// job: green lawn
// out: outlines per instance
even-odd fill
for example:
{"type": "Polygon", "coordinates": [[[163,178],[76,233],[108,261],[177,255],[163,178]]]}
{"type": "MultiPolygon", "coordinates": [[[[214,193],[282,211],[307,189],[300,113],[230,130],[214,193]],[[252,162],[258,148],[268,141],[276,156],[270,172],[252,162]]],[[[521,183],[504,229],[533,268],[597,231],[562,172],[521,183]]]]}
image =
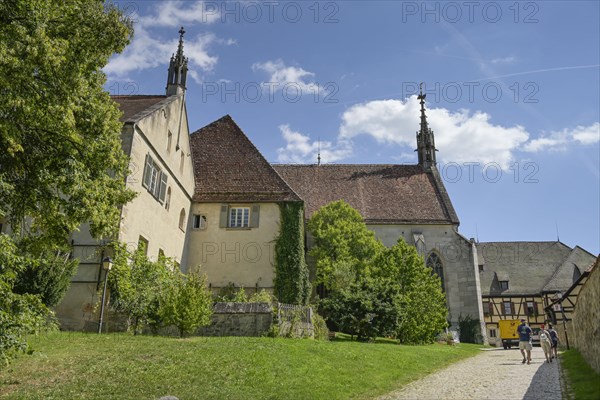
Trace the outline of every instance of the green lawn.
{"type": "Polygon", "coordinates": [[[437,344],[425,346],[402,346],[391,342],[361,343],[345,340],[336,340],[328,342],[305,339],[213,337],[197,337],[185,339],[117,334],[102,335],[63,332],[32,339],[31,344],[36,351],[31,355],[21,355],[0,372],[0,397],[38,399],[131,399],[154,399],[166,395],[173,395],[182,399],[333,399],[368,398],[388,392],[451,363],[478,353],[478,345],[463,344],[452,346],[437,344]]]}
{"type": "Polygon", "coordinates": [[[561,365],[565,372],[568,385],[570,389],[570,395],[574,395],[574,400],[596,400],[600,399],[600,375],[594,371],[576,349],[572,349],[564,352],[561,356],[561,365]]]}

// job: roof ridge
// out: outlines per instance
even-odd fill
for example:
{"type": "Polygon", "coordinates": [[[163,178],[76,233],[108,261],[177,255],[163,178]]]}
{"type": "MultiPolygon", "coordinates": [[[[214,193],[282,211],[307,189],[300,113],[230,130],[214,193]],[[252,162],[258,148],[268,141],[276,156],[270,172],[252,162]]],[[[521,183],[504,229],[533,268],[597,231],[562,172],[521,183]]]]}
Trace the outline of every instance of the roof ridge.
{"type": "Polygon", "coordinates": [[[507,243],[505,244],[512,243],[558,243],[570,248],[570,247],[561,242],[557,241],[481,241],[477,243],[479,244],[483,244],[500,243],[507,243]]]}
{"type": "Polygon", "coordinates": [[[148,97],[171,97],[166,95],[142,94],[135,95],[131,94],[133,95],[110,95],[111,98],[125,98],[125,97],[129,98],[133,98],[137,97],[141,98],[148,97]]]}
{"type": "Polygon", "coordinates": [[[361,164],[363,163],[349,164],[326,163],[316,164],[305,164],[297,163],[299,164],[291,163],[280,163],[272,162],[271,164],[275,166],[279,166],[286,167],[288,166],[293,167],[330,167],[334,166],[339,167],[364,167],[369,166],[380,167],[384,166],[393,167],[402,167],[406,166],[411,167],[421,167],[417,164],[385,164],[369,163],[361,164]]]}

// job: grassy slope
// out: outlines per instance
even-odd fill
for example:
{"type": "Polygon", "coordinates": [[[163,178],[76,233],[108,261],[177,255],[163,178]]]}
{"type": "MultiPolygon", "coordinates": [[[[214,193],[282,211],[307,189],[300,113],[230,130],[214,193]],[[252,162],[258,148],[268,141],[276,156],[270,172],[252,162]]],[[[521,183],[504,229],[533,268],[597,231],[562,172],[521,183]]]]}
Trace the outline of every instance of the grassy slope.
{"type": "Polygon", "coordinates": [[[561,367],[565,370],[569,388],[576,400],[595,400],[600,399],[600,375],[594,371],[576,349],[572,349],[565,352],[561,355],[561,367]]]}
{"type": "Polygon", "coordinates": [[[44,337],[33,339],[31,343],[36,353],[21,356],[0,373],[0,396],[11,398],[91,398],[156,398],[166,395],[173,395],[182,399],[332,399],[365,398],[385,393],[457,360],[476,354],[480,346],[463,344],[459,345],[402,346],[384,342],[369,344],[340,340],[325,342],[302,339],[240,338],[231,337],[215,338],[197,337],[188,339],[142,336],[135,337],[125,334],[103,335],[72,333],[55,333],[44,337]]]}

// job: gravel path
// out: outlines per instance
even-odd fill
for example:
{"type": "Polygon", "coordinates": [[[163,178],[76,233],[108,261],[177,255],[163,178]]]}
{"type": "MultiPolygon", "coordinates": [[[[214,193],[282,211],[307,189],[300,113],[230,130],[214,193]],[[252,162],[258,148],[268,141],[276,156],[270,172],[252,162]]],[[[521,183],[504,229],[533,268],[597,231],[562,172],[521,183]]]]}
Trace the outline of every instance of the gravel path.
{"type": "Polygon", "coordinates": [[[412,383],[402,389],[379,398],[379,400],[422,399],[508,399],[515,400],[519,399],[536,400],[561,400],[561,388],[559,368],[558,362],[546,363],[543,351],[538,347],[534,347],[532,353],[532,364],[521,364],[522,357],[518,349],[505,350],[501,348],[497,349],[482,349],[481,354],[454,364],[444,369],[412,383]]]}

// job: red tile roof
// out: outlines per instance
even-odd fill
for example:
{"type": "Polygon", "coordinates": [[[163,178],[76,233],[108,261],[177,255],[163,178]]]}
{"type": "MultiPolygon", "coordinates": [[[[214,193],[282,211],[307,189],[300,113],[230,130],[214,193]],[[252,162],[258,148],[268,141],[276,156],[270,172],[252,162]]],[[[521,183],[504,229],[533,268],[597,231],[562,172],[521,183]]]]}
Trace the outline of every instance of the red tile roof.
{"type": "Polygon", "coordinates": [[[299,197],[294,192],[275,171],[237,125],[230,116],[226,115],[220,119],[194,132],[190,137],[195,174],[195,193],[192,200],[199,202],[249,202],[272,201],[300,201],[299,197]]]}
{"type": "Polygon", "coordinates": [[[114,95],[110,98],[116,102],[123,113],[121,120],[123,122],[135,122],[152,110],[148,110],[168,97],[164,95],[114,95]]]}
{"type": "Polygon", "coordinates": [[[458,223],[458,219],[437,172],[428,172],[418,165],[341,165],[327,164],[318,166],[314,165],[272,165],[275,169],[288,184],[305,202],[306,218],[310,218],[319,208],[331,202],[343,199],[360,212],[367,223],[391,224],[396,223],[458,223]]]}

